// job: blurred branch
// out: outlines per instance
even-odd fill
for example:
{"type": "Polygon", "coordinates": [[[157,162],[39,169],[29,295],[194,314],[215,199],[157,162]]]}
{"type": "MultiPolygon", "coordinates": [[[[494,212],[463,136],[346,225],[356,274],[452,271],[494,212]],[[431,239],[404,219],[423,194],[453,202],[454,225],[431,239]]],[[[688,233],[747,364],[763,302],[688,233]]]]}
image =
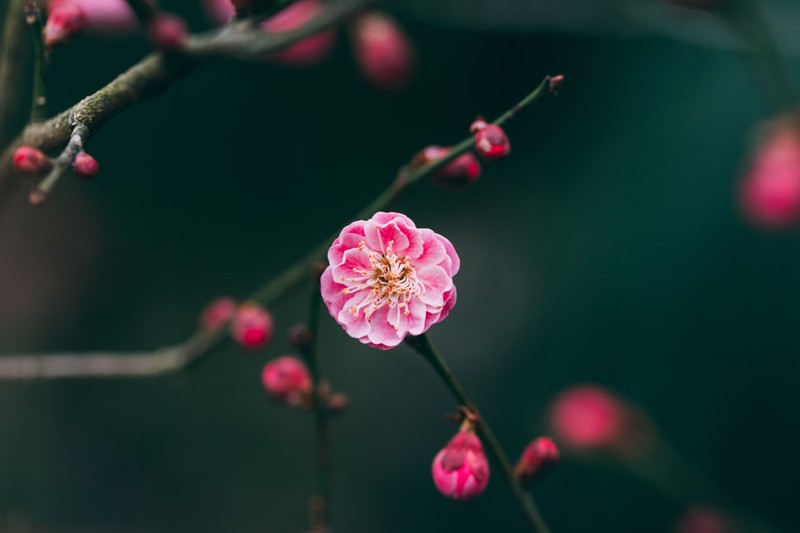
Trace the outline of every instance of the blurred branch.
{"type": "Polygon", "coordinates": [[[43,23],[43,12],[39,0],[25,0],[25,19],[31,35],[31,41],[33,45],[34,59],[33,90],[31,105],[30,122],[37,122],[46,119],[46,95],[45,74],[47,59],[42,35],[43,23]]]}
{"type": "MultiPolygon", "coordinates": [[[[488,450],[500,466],[511,487],[512,491],[526,518],[535,531],[542,533],[549,533],[549,529],[545,522],[532,497],[522,486],[514,472],[514,469],[505,452],[491,429],[484,419],[479,416],[476,424],[478,431],[487,445],[488,450]]],[[[432,344],[428,336],[423,333],[422,335],[406,337],[406,343],[424,358],[434,369],[442,381],[448,388],[458,403],[474,412],[478,412],[477,407],[466,394],[462,386],[442,357],[432,344]]]]}
{"type": "Polygon", "coordinates": [[[26,35],[26,25],[24,15],[24,0],[11,0],[6,9],[4,24],[2,28],[2,57],[0,57],[0,149],[5,147],[10,137],[14,135],[21,106],[24,75],[28,52],[28,45],[26,35]]]}
{"type": "MultiPolygon", "coordinates": [[[[308,23],[295,30],[269,35],[265,34],[250,20],[237,21],[223,28],[188,39],[181,55],[173,54],[166,56],[159,53],[150,55],[95,93],[85,98],[71,108],[45,122],[30,125],[11,144],[0,157],[0,204],[7,197],[14,184],[11,169],[11,157],[15,148],[21,145],[31,145],[46,151],[59,148],[71,139],[76,128],[81,128],[81,139],[84,144],[99,130],[103,123],[134,104],[160,95],[175,82],[187,75],[198,62],[215,57],[228,57],[243,59],[259,59],[269,53],[282,50],[307,37],[325,29],[353,13],[365,4],[365,0],[341,0],[328,5],[323,12],[308,23]]],[[[7,94],[5,88],[16,85],[0,78],[0,87],[4,88],[1,94],[7,94]]],[[[12,0],[18,3],[22,0],[12,0]]]]}
{"type": "MultiPolygon", "coordinates": [[[[0,357],[0,380],[106,376],[115,377],[156,375],[181,368],[212,348],[224,337],[220,333],[210,338],[207,343],[200,343],[198,339],[204,333],[198,333],[179,346],[155,351],[131,354],[120,353],[45,355],[25,355],[0,357]],[[35,359],[33,363],[26,363],[27,358],[35,359]],[[165,360],[171,363],[164,368],[165,360]]],[[[409,165],[400,169],[393,183],[357,214],[353,219],[368,219],[377,211],[383,209],[407,187],[434,173],[455,158],[471,149],[474,143],[474,136],[470,135],[451,148],[447,156],[420,166],[409,165]]],[[[302,283],[317,261],[323,259],[330,244],[339,235],[337,231],[314,248],[302,259],[259,288],[247,298],[265,305],[273,304],[302,283]]],[[[546,76],[537,88],[492,123],[502,125],[535,102],[553,93],[553,78],[546,76]]],[[[35,130],[47,147],[60,138],[54,132],[68,128],[70,120],[64,113],[46,123],[28,126],[26,132],[35,130]],[[44,125],[57,120],[63,122],[58,128],[46,128],[44,125]]],[[[90,135],[94,128],[99,127],[97,114],[89,112],[107,101],[103,98],[93,94],[97,101],[87,107],[86,115],[76,115],[72,120],[86,128],[86,135],[90,135]]],[[[118,105],[133,103],[134,95],[121,91],[126,95],[118,105]]],[[[149,62],[164,61],[160,55],[150,57],[149,62]]],[[[147,72],[158,67],[148,62],[144,67],[147,72]]],[[[112,91],[110,96],[119,95],[118,91],[112,91]]],[[[106,105],[111,105],[115,102],[111,98],[106,105]]],[[[86,99],[72,110],[79,108],[86,99]]]]}

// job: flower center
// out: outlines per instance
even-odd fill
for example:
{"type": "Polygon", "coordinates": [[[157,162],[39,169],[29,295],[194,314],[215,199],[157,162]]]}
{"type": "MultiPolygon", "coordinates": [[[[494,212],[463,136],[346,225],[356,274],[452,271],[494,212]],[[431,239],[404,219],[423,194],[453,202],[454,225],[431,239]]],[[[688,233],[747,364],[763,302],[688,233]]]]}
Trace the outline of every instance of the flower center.
{"type": "MultiPolygon", "coordinates": [[[[377,310],[384,306],[401,311],[406,315],[410,314],[408,306],[411,299],[425,292],[424,284],[416,277],[416,272],[408,257],[400,257],[392,251],[393,241],[389,241],[382,252],[371,250],[367,250],[370,265],[369,269],[352,268],[355,276],[348,278],[342,276],[342,281],[353,283],[342,291],[348,295],[363,290],[368,290],[369,294],[360,304],[352,306],[349,312],[358,318],[362,309],[365,320],[369,321],[371,315],[377,310]]],[[[366,245],[363,241],[359,243],[359,250],[366,251],[366,245]]]]}

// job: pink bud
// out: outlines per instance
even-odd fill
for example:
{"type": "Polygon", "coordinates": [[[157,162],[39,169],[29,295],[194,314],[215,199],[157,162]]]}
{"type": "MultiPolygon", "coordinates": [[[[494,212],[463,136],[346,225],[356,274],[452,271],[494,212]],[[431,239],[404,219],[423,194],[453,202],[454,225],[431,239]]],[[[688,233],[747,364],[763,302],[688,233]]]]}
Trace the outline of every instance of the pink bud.
{"type": "Polygon", "coordinates": [[[99,165],[93,157],[84,152],[79,152],[76,156],[73,164],[73,168],[76,176],[82,179],[92,179],[97,173],[99,169],[99,165]]]}
{"type": "Polygon", "coordinates": [[[154,47],[161,49],[175,49],[182,46],[187,36],[187,27],[185,21],[180,17],[170,14],[159,13],[148,23],[148,36],[154,47]]]}
{"type": "Polygon", "coordinates": [[[608,391],[594,385],[578,385],[563,391],[556,399],[550,410],[550,423],[553,432],[563,444],[581,450],[614,447],[624,439],[626,420],[626,407],[608,391]]]}
{"type": "Polygon", "coordinates": [[[230,0],[203,0],[203,6],[206,13],[212,20],[219,24],[226,24],[233,18],[236,13],[236,9],[230,0]]]}
{"type": "Polygon", "coordinates": [[[515,468],[515,474],[520,480],[522,484],[526,486],[531,484],[543,474],[550,469],[559,461],[560,455],[559,451],[554,442],[549,437],[540,437],[532,441],[524,450],[515,468]]]}
{"type": "Polygon", "coordinates": [[[399,90],[405,88],[409,83],[415,63],[415,52],[407,37],[392,17],[385,13],[379,12],[371,12],[359,16],[353,23],[353,39],[354,53],[359,67],[365,77],[377,87],[387,90],[399,90]]]}
{"type": "Polygon", "coordinates": [[[756,148],[753,160],[740,189],[740,201],[743,212],[754,224],[769,229],[777,229],[796,225],[800,219],[800,134],[794,124],[788,121],[772,123],[761,142],[756,148]]]}
{"type": "Polygon", "coordinates": [[[218,329],[232,319],[237,310],[237,303],[233,298],[227,297],[220,297],[208,304],[202,312],[199,323],[201,329],[212,331],[218,329]]]}
{"type": "MultiPolygon", "coordinates": [[[[332,47],[335,37],[334,30],[328,30],[303,40],[280,52],[270,55],[269,58],[276,61],[299,66],[308,66],[319,62],[328,54],[332,47]]],[[[262,28],[270,33],[277,33],[295,29],[305,24],[317,16],[323,9],[320,4],[319,0],[298,0],[261,24],[262,28]]]]}
{"type": "Polygon", "coordinates": [[[50,161],[44,153],[33,147],[24,145],[17,148],[13,155],[13,166],[20,172],[33,174],[44,170],[50,167],[50,161]]]}
{"type": "Polygon", "coordinates": [[[565,76],[560,74],[553,76],[549,79],[549,86],[548,88],[550,93],[557,93],[558,90],[564,82],[565,76]]]}
{"type": "Polygon", "coordinates": [[[694,507],[687,510],[678,521],[673,529],[674,533],[734,533],[735,529],[730,520],[720,512],[711,508],[701,507],[694,507]]]}
{"type": "Polygon", "coordinates": [[[474,140],[475,138],[475,149],[480,156],[485,160],[492,161],[503,158],[509,154],[511,150],[510,143],[506,134],[500,126],[486,123],[482,121],[476,121],[472,126],[471,131],[475,131],[474,140]]]}
{"type": "Polygon", "coordinates": [[[231,322],[230,332],[233,339],[244,347],[251,349],[257,349],[266,345],[271,339],[273,331],[273,320],[270,314],[256,303],[246,303],[238,308],[231,322]]]}
{"type": "Polygon", "coordinates": [[[262,383],[266,391],[272,399],[279,403],[293,407],[304,408],[310,407],[313,385],[309,370],[303,362],[294,357],[288,355],[279,357],[269,362],[263,367],[262,376],[262,383]]]}
{"type": "Polygon", "coordinates": [[[489,466],[480,440],[469,426],[464,426],[434,458],[432,466],[432,473],[434,482],[439,492],[445,496],[455,500],[468,500],[476,497],[482,493],[488,484],[490,473],[489,466]]]}
{"type": "Polygon", "coordinates": [[[66,43],[71,37],[85,28],[87,24],[88,20],[85,10],[81,6],[74,2],[67,0],[62,0],[52,4],[43,32],[43,36],[44,44],[49,47],[60,44],[66,43]]]}
{"type": "MultiPolygon", "coordinates": [[[[480,177],[481,171],[480,163],[472,152],[467,152],[462,154],[437,171],[434,177],[434,182],[446,188],[462,188],[476,181],[480,177]]],[[[449,149],[434,146],[426,148],[423,152],[423,157],[427,157],[442,154],[441,150],[445,150],[444,154],[449,153],[449,149]]]]}

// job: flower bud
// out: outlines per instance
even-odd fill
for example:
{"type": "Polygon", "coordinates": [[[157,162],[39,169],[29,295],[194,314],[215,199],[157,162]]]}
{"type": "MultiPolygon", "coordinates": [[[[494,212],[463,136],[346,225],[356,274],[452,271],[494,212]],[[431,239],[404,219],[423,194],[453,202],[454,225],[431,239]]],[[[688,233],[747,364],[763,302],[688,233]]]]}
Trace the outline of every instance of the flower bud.
{"type": "Polygon", "coordinates": [[[449,498],[456,500],[468,500],[476,497],[481,494],[488,484],[490,473],[489,466],[480,439],[476,436],[470,422],[465,422],[461,429],[435,457],[432,466],[432,473],[434,482],[440,493],[449,498]]]}
{"type": "Polygon", "coordinates": [[[43,36],[44,44],[49,47],[68,42],[72,36],[81,31],[86,27],[88,20],[85,10],[81,6],[74,2],[67,0],[52,3],[43,32],[43,36]]]}
{"type": "MultiPolygon", "coordinates": [[[[333,45],[336,33],[332,30],[328,30],[307,38],[280,52],[270,55],[269,59],[298,66],[307,66],[317,63],[326,57],[333,45]]],[[[305,24],[317,16],[323,9],[318,0],[298,0],[261,24],[262,28],[269,33],[278,33],[293,30],[305,24]]]]}
{"type": "Polygon", "coordinates": [[[21,172],[31,174],[38,173],[49,168],[51,166],[49,158],[42,151],[30,146],[24,145],[17,148],[13,155],[13,165],[15,169],[21,172]]]}
{"type": "Polygon", "coordinates": [[[238,307],[237,303],[233,298],[227,297],[220,297],[208,304],[203,311],[200,317],[199,324],[201,329],[211,331],[218,329],[230,321],[236,312],[238,307]]]}
{"type": "Polygon", "coordinates": [[[308,347],[312,340],[312,335],[307,325],[303,324],[295,324],[289,331],[289,343],[295,348],[302,351],[308,347]]]}
{"type": "Polygon", "coordinates": [[[567,389],[557,397],[550,411],[550,423],[553,432],[564,445],[580,450],[587,450],[612,447],[616,445],[624,438],[626,417],[626,408],[618,399],[609,392],[599,387],[591,385],[579,385],[567,389]]]}
{"type": "Polygon", "coordinates": [[[509,155],[511,148],[507,135],[501,127],[493,124],[488,124],[480,118],[472,124],[470,131],[475,132],[474,139],[475,141],[474,146],[476,151],[484,160],[491,161],[497,160],[509,155]]]}
{"type": "Polygon", "coordinates": [[[414,50],[407,37],[390,15],[380,12],[370,12],[357,17],[354,21],[352,27],[354,54],[358,65],[365,78],[379,88],[392,91],[404,89],[408,84],[415,64],[415,55],[414,50]]]}
{"type": "Polygon", "coordinates": [[[556,94],[558,90],[564,82],[565,76],[560,74],[550,77],[548,87],[548,91],[552,94],[556,94]]]}
{"type": "Polygon", "coordinates": [[[350,405],[349,399],[346,394],[340,393],[333,393],[328,399],[327,407],[329,411],[333,414],[340,414],[344,412],[350,405]]]}
{"type": "Polygon", "coordinates": [[[286,355],[277,358],[269,362],[263,367],[262,376],[262,383],[269,396],[278,403],[298,408],[307,408],[311,406],[313,383],[308,369],[303,362],[294,357],[286,355]]]}
{"type": "Polygon", "coordinates": [[[514,470],[516,476],[524,486],[529,486],[543,474],[552,468],[559,461],[560,455],[559,451],[554,442],[549,437],[540,437],[532,441],[524,450],[514,470]]]}
{"type": "Polygon", "coordinates": [[[249,302],[244,304],[238,308],[231,321],[230,332],[233,339],[246,348],[251,349],[257,349],[263,347],[271,340],[273,331],[273,320],[270,314],[256,303],[249,302]]]}
{"type": "Polygon", "coordinates": [[[755,151],[752,163],[741,186],[739,198],[742,210],[749,220],[760,227],[768,229],[777,229],[794,226],[800,221],[800,132],[795,124],[787,120],[775,122],[769,126],[755,151]]]}
{"type": "Polygon", "coordinates": [[[676,523],[673,529],[674,533],[734,533],[736,529],[728,517],[715,509],[704,507],[692,507],[685,512],[676,523]]]}
{"type": "Polygon", "coordinates": [[[73,163],[73,169],[76,176],[82,179],[92,179],[97,173],[99,169],[99,165],[93,157],[84,152],[79,152],[76,156],[73,163]]]}
{"type": "MultiPolygon", "coordinates": [[[[445,188],[461,188],[477,180],[481,173],[481,167],[476,157],[470,152],[466,152],[455,159],[437,171],[433,177],[433,182],[445,188]]],[[[450,152],[450,148],[433,145],[427,147],[417,154],[412,161],[412,166],[426,165],[444,157],[450,152]]]]}
{"type": "Polygon", "coordinates": [[[180,48],[183,44],[187,35],[187,27],[185,21],[180,17],[170,14],[159,13],[149,21],[147,30],[149,39],[154,47],[166,50],[180,48]]]}

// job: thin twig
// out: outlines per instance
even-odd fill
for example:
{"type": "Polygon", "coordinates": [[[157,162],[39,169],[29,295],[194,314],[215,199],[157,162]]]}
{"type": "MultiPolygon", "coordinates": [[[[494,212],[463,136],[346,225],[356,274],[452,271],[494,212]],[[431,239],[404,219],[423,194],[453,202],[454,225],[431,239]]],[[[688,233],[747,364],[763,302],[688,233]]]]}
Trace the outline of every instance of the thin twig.
{"type": "Polygon", "coordinates": [[[32,93],[30,122],[40,122],[46,118],[46,92],[45,73],[47,66],[47,58],[42,34],[43,26],[43,12],[39,0],[25,0],[25,19],[30,31],[34,55],[33,89],[32,93]]]}
{"type": "MultiPolygon", "coordinates": [[[[524,515],[534,530],[540,533],[550,533],[548,528],[531,495],[524,489],[515,475],[513,467],[501,445],[485,420],[479,416],[477,426],[478,431],[483,438],[491,455],[500,466],[524,515]]],[[[426,334],[406,337],[406,343],[426,359],[432,366],[440,378],[450,391],[458,403],[469,409],[478,412],[477,406],[469,399],[460,383],[444,360],[435,348],[426,334]]]]}
{"type": "Polygon", "coordinates": [[[6,9],[4,24],[2,30],[2,58],[0,58],[0,149],[5,148],[8,141],[16,132],[23,95],[25,68],[29,49],[25,33],[26,29],[23,0],[11,0],[6,9]]]}

